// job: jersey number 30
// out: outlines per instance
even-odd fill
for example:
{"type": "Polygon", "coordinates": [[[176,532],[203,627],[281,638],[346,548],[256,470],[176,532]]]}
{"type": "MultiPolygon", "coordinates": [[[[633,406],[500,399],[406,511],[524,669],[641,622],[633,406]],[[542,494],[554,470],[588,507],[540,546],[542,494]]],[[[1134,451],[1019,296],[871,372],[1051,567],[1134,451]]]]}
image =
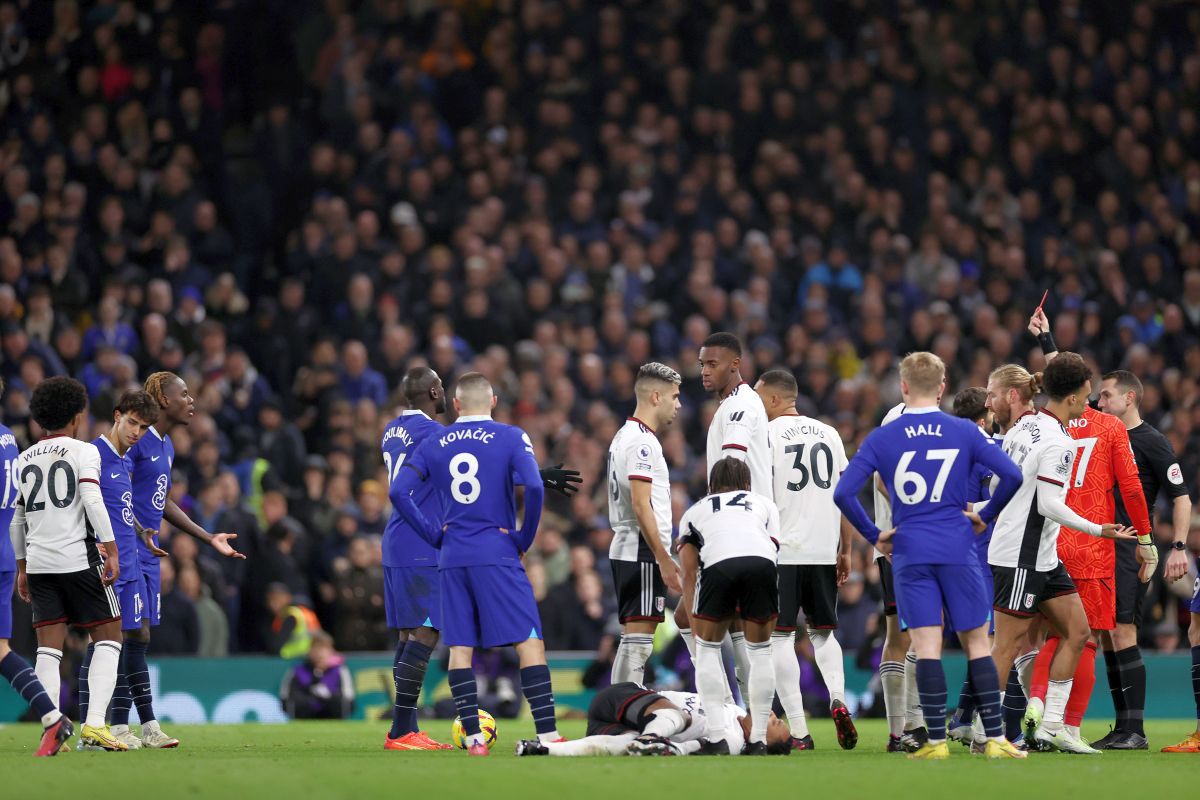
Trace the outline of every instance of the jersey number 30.
{"type": "Polygon", "coordinates": [[[925,452],[926,461],[940,461],[941,465],[939,469],[931,493],[924,475],[909,469],[917,451],[905,451],[899,461],[894,475],[893,484],[896,494],[903,504],[912,505],[925,501],[926,497],[932,502],[940,502],[952,467],[959,453],[957,449],[936,449],[925,452]]]}

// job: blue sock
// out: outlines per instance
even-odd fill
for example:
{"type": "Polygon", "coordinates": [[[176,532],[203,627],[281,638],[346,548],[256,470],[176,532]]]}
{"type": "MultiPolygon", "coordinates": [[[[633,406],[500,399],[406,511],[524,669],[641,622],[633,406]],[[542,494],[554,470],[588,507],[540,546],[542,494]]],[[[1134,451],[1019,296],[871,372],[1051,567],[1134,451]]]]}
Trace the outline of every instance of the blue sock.
{"type": "Polygon", "coordinates": [[[149,643],[129,638],[124,644],[122,658],[125,667],[122,671],[128,683],[128,690],[137,708],[140,720],[143,725],[156,719],[153,707],[150,680],[146,655],[149,643]]]}
{"type": "Polygon", "coordinates": [[[538,734],[552,734],[556,729],[555,704],[548,665],[536,665],[520,669],[520,673],[523,693],[528,703],[535,722],[535,729],[538,734]]]}
{"type": "Polygon", "coordinates": [[[1192,685],[1196,707],[1197,720],[1200,721],[1200,646],[1193,646],[1191,649],[1192,663],[1191,673],[1192,685]]]}
{"type": "Polygon", "coordinates": [[[87,647],[79,669],[78,677],[79,717],[81,721],[87,719],[90,693],[88,680],[90,664],[94,653],[95,643],[89,643],[87,647]]]}
{"type": "Polygon", "coordinates": [[[989,656],[968,661],[969,682],[973,685],[975,701],[987,736],[991,738],[999,738],[1003,731],[998,675],[993,659],[989,656]]]}
{"type": "Polygon", "coordinates": [[[390,734],[391,738],[397,738],[406,734],[417,732],[417,704],[432,648],[411,638],[398,656],[394,668],[394,675],[396,691],[393,714],[393,722],[390,734]]]}
{"type": "Polygon", "coordinates": [[[469,736],[481,734],[478,712],[477,687],[473,669],[467,669],[452,669],[448,671],[447,678],[464,732],[469,736]]]}
{"type": "Polygon", "coordinates": [[[38,679],[34,670],[18,653],[11,651],[0,662],[0,673],[40,718],[55,712],[57,706],[38,679]]]}
{"type": "Polygon", "coordinates": [[[917,681],[921,704],[930,741],[935,742],[944,741],[947,735],[945,730],[947,689],[944,671],[940,659],[917,659],[917,681]]]}
{"type": "Polygon", "coordinates": [[[970,671],[964,680],[953,718],[954,724],[957,726],[973,724],[973,717],[975,710],[975,690],[972,684],[970,671]]]}
{"type": "Polygon", "coordinates": [[[1017,671],[1014,667],[1010,672],[1006,686],[1002,712],[1006,739],[1012,741],[1023,735],[1023,726],[1022,719],[1027,705],[1027,701],[1020,683],[1017,671]]]}
{"type": "Polygon", "coordinates": [[[407,640],[398,642],[394,652],[393,665],[394,693],[393,721],[388,736],[394,739],[406,732],[407,726],[407,715],[400,705],[400,666],[404,650],[407,644],[407,640]]]}

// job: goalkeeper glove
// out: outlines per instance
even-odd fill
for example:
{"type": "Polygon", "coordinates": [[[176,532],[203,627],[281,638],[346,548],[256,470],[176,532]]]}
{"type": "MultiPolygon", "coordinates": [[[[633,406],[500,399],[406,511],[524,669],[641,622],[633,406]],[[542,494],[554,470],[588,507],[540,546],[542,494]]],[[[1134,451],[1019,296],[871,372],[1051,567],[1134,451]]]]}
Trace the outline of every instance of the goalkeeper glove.
{"type": "Polygon", "coordinates": [[[1142,562],[1152,566],[1156,566],[1159,560],[1159,555],[1156,547],[1150,534],[1139,534],[1137,540],[1142,562]]]}
{"type": "Polygon", "coordinates": [[[561,463],[552,467],[548,467],[540,470],[540,475],[545,487],[554,490],[565,496],[570,496],[578,491],[579,487],[575,485],[583,482],[579,471],[568,469],[563,469],[564,465],[561,463]]]}

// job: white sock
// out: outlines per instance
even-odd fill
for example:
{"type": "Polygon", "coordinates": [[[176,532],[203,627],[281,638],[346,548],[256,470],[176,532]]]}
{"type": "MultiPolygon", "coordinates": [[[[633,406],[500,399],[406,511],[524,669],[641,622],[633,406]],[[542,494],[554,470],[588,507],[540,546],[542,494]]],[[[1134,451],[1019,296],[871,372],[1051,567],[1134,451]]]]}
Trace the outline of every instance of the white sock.
{"type": "Polygon", "coordinates": [[[746,642],[747,660],[747,681],[748,695],[747,702],[751,717],[751,729],[749,742],[765,742],[768,723],[771,715],[776,683],[772,655],[772,646],[770,641],[758,643],[746,642]]]}
{"type": "Polygon", "coordinates": [[[845,677],[842,648],[831,630],[816,630],[810,628],[808,634],[814,648],[814,657],[830,695],[831,703],[836,701],[845,702],[845,677]]]}
{"type": "Polygon", "coordinates": [[[1065,707],[1068,701],[1074,679],[1060,680],[1051,679],[1048,685],[1042,726],[1049,731],[1057,731],[1063,729],[1064,723],[1065,707]]]}
{"type": "Polygon", "coordinates": [[[110,726],[111,731],[114,736],[118,736],[125,733],[129,732],[129,728],[128,724],[124,724],[120,725],[115,724],[110,726]]]}
{"type": "Polygon", "coordinates": [[[624,755],[629,744],[636,738],[637,734],[633,733],[616,735],[598,735],[588,736],[581,739],[563,742],[546,743],[550,755],[562,757],[624,755]]]}
{"type": "MultiPolygon", "coordinates": [[[[973,732],[973,740],[981,744],[987,740],[986,730],[983,724],[981,715],[977,711],[973,716],[972,728],[973,732]]],[[[1002,699],[1001,706],[1002,708],[1002,699]]]]}
{"type": "Polygon", "coordinates": [[[905,718],[904,731],[920,728],[925,726],[924,714],[921,706],[916,674],[916,656],[915,651],[909,650],[906,655],[905,670],[905,718]]]}
{"type": "Polygon", "coordinates": [[[905,729],[906,716],[905,711],[905,668],[903,662],[895,661],[882,661],[879,667],[879,672],[889,729],[889,735],[898,736],[902,735],[905,729]]]}
{"type": "Polygon", "coordinates": [[[708,738],[712,743],[726,739],[724,701],[727,690],[720,642],[711,642],[697,638],[696,671],[696,681],[698,693],[709,724],[708,738]]]}
{"type": "Polygon", "coordinates": [[[1076,726],[1068,725],[1064,725],[1065,730],[1067,731],[1070,736],[1077,739],[1081,738],[1081,732],[1080,727],[1076,726]]]}
{"type": "Polygon", "coordinates": [[[691,628],[679,628],[679,634],[683,641],[694,664],[696,655],[696,646],[693,634],[691,628]]]}
{"type": "Polygon", "coordinates": [[[645,678],[645,665],[652,653],[654,638],[652,634],[623,634],[614,659],[611,678],[612,683],[632,682],[644,686],[645,678]]]}
{"type": "Polygon", "coordinates": [[[747,684],[748,672],[748,658],[745,637],[743,632],[731,632],[729,635],[731,643],[735,668],[735,676],[744,707],[748,705],[747,698],[748,688],[747,684]]]}
{"type": "Polygon", "coordinates": [[[547,744],[558,741],[559,739],[563,738],[556,728],[550,732],[537,734],[538,739],[542,744],[547,744]]]}
{"type": "MultiPolygon", "coordinates": [[[[63,652],[57,649],[48,647],[38,647],[35,663],[35,674],[53,703],[58,708],[61,695],[61,664],[63,652]]],[[[58,720],[56,715],[52,721],[58,720]]]]}
{"type": "Polygon", "coordinates": [[[109,704],[115,688],[119,660],[122,647],[121,642],[111,641],[96,642],[88,676],[88,684],[90,696],[88,712],[85,724],[94,728],[103,728],[109,704]]]}
{"type": "Polygon", "coordinates": [[[1027,699],[1032,695],[1030,689],[1033,669],[1039,650],[1034,650],[1017,658],[1014,664],[1018,677],[1019,683],[1027,699]]]}
{"type": "Polygon", "coordinates": [[[772,659],[774,667],[777,693],[784,710],[793,737],[802,738],[809,735],[800,684],[801,674],[795,651],[795,632],[775,632],[772,636],[772,659]]]}
{"type": "MultiPolygon", "coordinates": [[[[142,732],[143,736],[149,733],[160,731],[159,723],[156,719],[142,724],[142,732]]],[[[481,738],[481,743],[484,741],[481,738]]]]}
{"type": "Polygon", "coordinates": [[[687,721],[682,712],[674,708],[655,710],[652,718],[645,726],[643,733],[668,738],[685,730],[687,726],[687,721]]]}

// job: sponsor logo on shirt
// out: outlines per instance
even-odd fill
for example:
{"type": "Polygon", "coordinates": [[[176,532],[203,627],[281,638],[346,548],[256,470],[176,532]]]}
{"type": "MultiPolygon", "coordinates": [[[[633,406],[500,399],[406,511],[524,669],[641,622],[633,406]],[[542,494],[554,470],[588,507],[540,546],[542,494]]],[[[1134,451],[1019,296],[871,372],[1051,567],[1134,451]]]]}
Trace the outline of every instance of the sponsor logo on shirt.
{"type": "Polygon", "coordinates": [[[1167,478],[1172,484],[1179,485],[1183,485],[1184,482],[1181,469],[1178,463],[1173,463],[1169,468],[1167,472],[1167,478]]]}
{"type": "Polygon", "coordinates": [[[739,422],[743,419],[745,412],[743,411],[738,411],[730,413],[729,420],[732,422],[739,422]]]}

